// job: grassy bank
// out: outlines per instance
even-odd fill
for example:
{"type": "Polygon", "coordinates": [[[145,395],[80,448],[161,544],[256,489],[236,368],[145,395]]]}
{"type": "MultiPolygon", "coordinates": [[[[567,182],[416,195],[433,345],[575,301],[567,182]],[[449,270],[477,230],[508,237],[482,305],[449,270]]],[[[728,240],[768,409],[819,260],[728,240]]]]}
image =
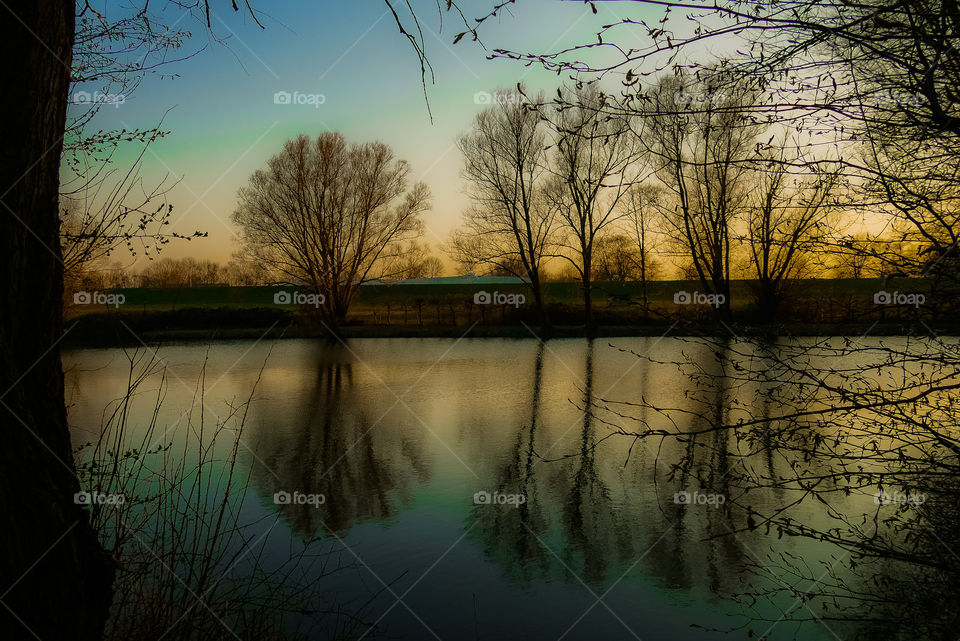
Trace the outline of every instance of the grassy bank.
{"type": "MultiPolygon", "coordinates": [[[[958,297],[935,290],[927,279],[850,279],[842,280],[808,280],[792,282],[776,318],[766,318],[753,307],[752,282],[734,281],[731,287],[732,320],[718,323],[709,304],[678,304],[675,299],[679,292],[696,293],[701,287],[695,281],[660,281],[648,283],[645,291],[640,283],[599,283],[594,300],[598,336],[721,335],[841,335],[960,334],[960,316],[952,312],[958,297]],[[923,294],[922,305],[876,304],[874,297],[880,291],[923,294]]],[[[286,303],[281,293],[294,291],[288,287],[199,287],[160,289],[118,289],[107,293],[113,298],[90,296],[91,303],[67,305],[68,346],[133,345],[144,342],[331,336],[313,307],[286,303]]],[[[361,287],[346,323],[335,330],[341,337],[510,337],[525,338],[541,332],[529,292],[521,285],[499,285],[497,293],[525,295],[527,300],[517,305],[479,304],[476,285],[421,285],[374,285],[361,287]]],[[[578,283],[548,283],[546,297],[554,337],[584,336],[581,295],[578,283]]]]}

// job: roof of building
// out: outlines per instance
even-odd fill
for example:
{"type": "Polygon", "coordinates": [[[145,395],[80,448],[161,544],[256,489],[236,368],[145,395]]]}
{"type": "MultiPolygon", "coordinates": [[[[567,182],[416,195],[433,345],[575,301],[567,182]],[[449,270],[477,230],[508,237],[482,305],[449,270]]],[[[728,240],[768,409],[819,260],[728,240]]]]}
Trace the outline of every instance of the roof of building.
{"type": "Polygon", "coordinates": [[[520,285],[527,284],[529,280],[510,276],[496,276],[467,274],[459,276],[408,279],[391,281],[372,280],[364,284],[369,285],[458,285],[465,284],[482,286],[487,285],[512,284],[520,285]]]}

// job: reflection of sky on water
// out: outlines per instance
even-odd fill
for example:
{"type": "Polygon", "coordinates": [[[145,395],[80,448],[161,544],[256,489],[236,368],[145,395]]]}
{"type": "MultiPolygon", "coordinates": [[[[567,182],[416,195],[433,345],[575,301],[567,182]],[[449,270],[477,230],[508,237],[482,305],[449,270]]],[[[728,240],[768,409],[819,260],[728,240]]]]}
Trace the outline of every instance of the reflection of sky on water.
{"type": "MultiPolygon", "coordinates": [[[[443,638],[559,638],[632,638],[631,629],[642,639],[708,639],[717,635],[690,628],[690,623],[721,628],[734,624],[735,607],[720,597],[752,580],[742,569],[773,551],[786,551],[814,561],[831,553],[827,546],[764,535],[762,531],[710,538],[743,524],[721,506],[675,504],[673,495],[681,490],[723,492],[727,458],[717,453],[695,457],[691,469],[670,471],[669,462],[680,457],[677,443],[663,443],[658,464],[652,447],[623,436],[609,437],[612,427],[581,411],[586,401],[638,399],[672,407],[692,406],[690,383],[672,365],[656,365],[609,346],[607,341],[557,340],[542,347],[534,340],[351,340],[348,346],[323,342],[285,341],[274,344],[227,343],[211,348],[173,345],[158,354],[168,365],[166,395],[160,425],[176,424],[168,435],[175,442],[205,365],[205,409],[194,403],[194,420],[202,410],[207,421],[226,416],[256,389],[244,430],[241,458],[253,487],[240,515],[259,534],[267,562],[281,563],[291,549],[319,536],[340,561],[357,567],[316,582],[315,590],[353,604],[381,591],[370,610],[375,619],[392,606],[378,626],[402,638],[427,638],[426,626],[443,638]],[[478,491],[524,494],[522,506],[474,505],[473,494],[478,491]],[[275,491],[324,494],[323,506],[272,504],[275,491]],[[692,479],[706,472],[714,487],[702,488],[692,479]]],[[[105,405],[125,389],[128,365],[119,350],[93,350],[66,354],[71,422],[77,442],[88,439],[105,405]]],[[[670,339],[609,339],[618,347],[667,361],[692,347],[670,339]]],[[[697,392],[713,413],[728,413],[751,396],[748,390],[718,386],[697,392]]],[[[806,505],[796,516],[808,523],[825,523],[824,516],[806,505]]],[[[757,508],[783,500],[770,490],[750,498],[757,508]]],[[[145,392],[136,400],[139,413],[152,406],[156,393],[145,392]]],[[[807,638],[829,637],[828,631],[811,629],[807,638]]],[[[631,416],[657,421],[633,407],[631,416]]]]}

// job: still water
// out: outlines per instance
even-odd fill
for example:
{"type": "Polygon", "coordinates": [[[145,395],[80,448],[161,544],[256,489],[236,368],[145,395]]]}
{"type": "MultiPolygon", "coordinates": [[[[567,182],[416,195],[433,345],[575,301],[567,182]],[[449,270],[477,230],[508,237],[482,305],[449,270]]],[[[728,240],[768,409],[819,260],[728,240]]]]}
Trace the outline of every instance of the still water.
{"type": "MultiPolygon", "coordinates": [[[[785,552],[814,564],[838,553],[829,545],[767,534],[761,529],[743,532],[723,505],[724,457],[700,461],[715,481],[707,491],[672,466],[675,443],[635,440],[616,432],[663,419],[638,406],[608,405],[601,419],[585,407],[643,399],[656,406],[696,409],[692,384],[669,362],[696,348],[670,337],[591,340],[429,339],[354,339],[341,343],[307,340],[163,346],[155,355],[166,375],[152,374],[141,388],[131,420],[135,428],[147,424],[160,391],[160,441],[178,442],[181,431],[220,421],[243,424],[239,460],[250,489],[241,510],[258,559],[284,558],[291,548],[317,540],[336,556],[338,571],[320,570],[307,584],[333,608],[362,610],[365,622],[377,624],[367,638],[416,639],[640,639],[644,641],[749,638],[792,639],[797,629],[778,620],[774,605],[757,606],[768,622],[750,624],[729,635],[723,631],[746,623],[731,594],[762,588],[760,581],[793,585],[791,576],[759,578],[745,569],[785,552]]],[[[130,372],[129,349],[74,350],[64,355],[69,413],[75,444],[96,439],[107,408],[125,393],[130,372]]],[[[829,627],[805,626],[803,639],[837,639],[829,627]]],[[[795,516],[812,525],[824,521],[814,508],[805,505],[795,516]]],[[[717,390],[729,407],[745,390],[717,390]]],[[[785,611],[799,606],[788,597],[776,606],[785,611]]],[[[774,504],[781,498],[772,493],[754,498],[774,504]]],[[[851,499],[850,512],[869,510],[851,499]]],[[[697,415],[690,414],[689,430],[697,429],[697,415]]]]}

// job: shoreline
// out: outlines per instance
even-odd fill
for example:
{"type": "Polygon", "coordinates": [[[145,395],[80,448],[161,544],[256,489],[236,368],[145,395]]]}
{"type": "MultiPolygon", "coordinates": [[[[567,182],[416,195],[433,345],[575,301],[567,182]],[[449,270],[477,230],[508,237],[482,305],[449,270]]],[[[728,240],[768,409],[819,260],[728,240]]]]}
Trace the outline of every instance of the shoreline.
{"type": "MultiPolygon", "coordinates": [[[[105,348],[176,343],[292,339],[405,338],[490,338],[535,339],[586,338],[585,328],[581,325],[560,325],[552,327],[548,336],[544,336],[539,327],[531,324],[411,325],[346,324],[337,328],[335,336],[323,325],[298,323],[295,319],[280,317],[261,322],[200,326],[196,324],[164,323],[167,315],[158,313],[126,318],[114,316],[89,315],[65,321],[65,335],[61,344],[67,348],[105,348]]],[[[598,325],[593,334],[593,338],[729,336],[735,338],[910,336],[917,337],[960,336],[960,325],[942,326],[919,322],[856,322],[821,324],[799,323],[758,324],[702,322],[676,319],[670,322],[653,322],[640,325],[598,325]]]]}

